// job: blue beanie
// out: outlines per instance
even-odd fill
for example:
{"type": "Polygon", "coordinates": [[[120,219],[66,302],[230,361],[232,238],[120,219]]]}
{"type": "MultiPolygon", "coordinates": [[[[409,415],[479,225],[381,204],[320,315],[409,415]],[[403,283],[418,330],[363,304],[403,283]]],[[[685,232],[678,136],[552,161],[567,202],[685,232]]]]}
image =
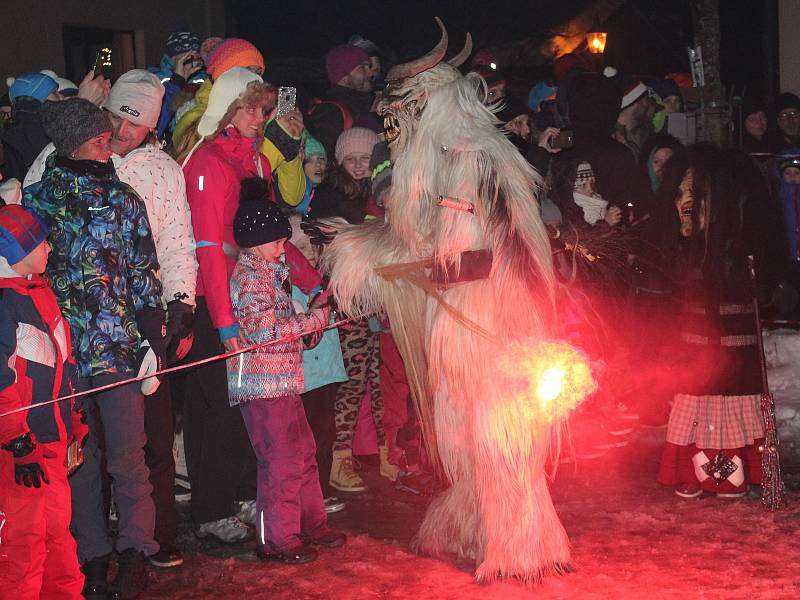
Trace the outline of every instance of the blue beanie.
{"type": "Polygon", "coordinates": [[[27,96],[33,98],[43,103],[50,94],[58,89],[58,84],[54,79],[47,75],[40,73],[28,73],[15,78],[10,78],[6,81],[9,88],[9,96],[12,103],[16,101],[17,98],[27,96]]]}
{"type": "Polygon", "coordinates": [[[199,37],[186,26],[177,26],[169,35],[166,42],[166,52],[167,56],[173,57],[179,54],[191,51],[199,53],[201,45],[199,37]]]}
{"type": "Polygon", "coordinates": [[[308,158],[315,155],[322,155],[323,157],[327,157],[326,151],[323,145],[315,138],[309,134],[304,132],[304,156],[308,158]]]}
{"type": "Polygon", "coordinates": [[[6,259],[9,265],[13,265],[21,261],[47,239],[49,230],[45,223],[36,215],[19,205],[8,205],[0,208],[0,255],[6,259]]]}
{"type": "Polygon", "coordinates": [[[546,82],[539,82],[529,91],[528,98],[528,106],[532,111],[536,112],[539,110],[541,103],[555,95],[557,91],[556,87],[549,86],[546,82]]]}

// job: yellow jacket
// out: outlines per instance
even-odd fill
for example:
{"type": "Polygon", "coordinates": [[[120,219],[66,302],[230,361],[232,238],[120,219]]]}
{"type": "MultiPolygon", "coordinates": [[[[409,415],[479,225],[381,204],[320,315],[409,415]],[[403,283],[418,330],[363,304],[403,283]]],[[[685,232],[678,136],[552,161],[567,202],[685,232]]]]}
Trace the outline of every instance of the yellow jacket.
{"type": "MultiPolygon", "coordinates": [[[[303,200],[306,189],[306,179],[300,154],[288,162],[273,142],[265,137],[260,151],[269,161],[278,184],[278,190],[283,201],[290,206],[297,206],[303,200]]],[[[211,80],[205,80],[195,95],[195,106],[183,115],[177,123],[173,135],[173,140],[176,141],[193,131],[207,107],[212,84],[211,80]]]]}

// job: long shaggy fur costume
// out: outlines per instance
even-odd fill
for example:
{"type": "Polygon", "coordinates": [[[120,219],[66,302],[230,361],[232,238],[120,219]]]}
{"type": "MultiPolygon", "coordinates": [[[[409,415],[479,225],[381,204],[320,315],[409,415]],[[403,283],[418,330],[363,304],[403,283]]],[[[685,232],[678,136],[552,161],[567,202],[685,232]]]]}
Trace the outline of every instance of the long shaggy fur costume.
{"type": "Polygon", "coordinates": [[[542,180],[498,129],[496,117],[480,100],[486,85],[475,74],[464,77],[449,64],[441,63],[399,84],[381,113],[396,118],[402,132],[402,152],[396,156],[385,219],[343,228],[323,256],[340,309],[351,315],[386,310],[406,367],[428,446],[452,486],[430,505],[415,541],[416,551],[452,560],[474,562],[479,582],[508,576],[530,581],[567,569],[570,559],[569,541],[551,502],[545,468],[556,425],[530,417],[531,407],[512,392],[513,383],[497,361],[514,341],[534,345],[552,334],[554,285],[550,248],[536,198],[542,180]],[[461,252],[486,249],[492,252],[493,262],[489,278],[437,287],[430,281],[431,263],[459,272],[461,252]],[[439,196],[456,197],[474,205],[473,213],[437,206],[439,196]]]}

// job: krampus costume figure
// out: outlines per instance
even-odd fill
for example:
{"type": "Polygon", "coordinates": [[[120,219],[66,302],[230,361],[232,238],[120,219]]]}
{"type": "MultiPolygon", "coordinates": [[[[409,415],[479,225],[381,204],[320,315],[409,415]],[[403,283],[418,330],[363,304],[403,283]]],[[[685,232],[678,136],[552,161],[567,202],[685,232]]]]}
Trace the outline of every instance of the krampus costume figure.
{"type": "Polygon", "coordinates": [[[443,62],[448,36],[439,20],[443,38],[427,56],[389,70],[386,95],[379,108],[385,124],[393,166],[392,184],[385,200],[386,218],[343,228],[325,251],[324,260],[339,307],[349,315],[386,311],[404,360],[431,457],[439,464],[452,486],[433,501],[414,542],[417,552],[475,564],[477,580],[486,581],[508,576],[530,581],[567,569],[570,559],[569,541],[551,502],[545,469],[559,420],[537,408],[519,388],[522,367],[517,368],[513,357],[531,351],[552,334],[554,282],[550,247],[536,197],[542,180],[501,132],[492,111],[482,103],[486,85],[477,74],[462,76],[456,67],[470,52],[469,46],[450,62],[443,62]]]}

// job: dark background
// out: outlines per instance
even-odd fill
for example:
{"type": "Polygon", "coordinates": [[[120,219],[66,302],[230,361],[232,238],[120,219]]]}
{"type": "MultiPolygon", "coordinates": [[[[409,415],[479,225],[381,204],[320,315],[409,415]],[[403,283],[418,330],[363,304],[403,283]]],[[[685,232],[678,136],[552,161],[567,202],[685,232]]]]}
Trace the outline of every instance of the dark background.
{"type": "MultiPolygon", "coordinates": [[[[453,54],[460,48],[467,30],[473,34],[476,48],[503,46],[524,40],[544,42],[587,6],[603,4],[586,0],[406,0],[398,2],[375,0],[287,0],[282,2],[258,0],[226,0],[229,34],[249,39],[261,49],[267,63],[267,78],[297,79],[302,71],[310,79],[324,79],[323,59],[328,48],[346,41],[351,34],[357,33],[374,41],[382,49],[385,63],[393,63],[415,57],[428,50],[438,39],[438,30],[433,20],[434,15],[441,16],[447,27],[453,54]]],[[[693,42],[691,0],[627,0],[602,25],[609,35],[603,61],[625,71],[644,76],[654,76],[677,71],[688,71],[686,48],[693,42]]],[[[775,0],[720,0],[721,40],[721,69],[723,82],[740,90],[746,83],[750,91],[770,92],[777,75],[777,9],[775,0]]],[[[539,68],[525,67],[531,78],[548,75],[549,63],[543,56],[534,58],[544,66],[539,68]]]]}

